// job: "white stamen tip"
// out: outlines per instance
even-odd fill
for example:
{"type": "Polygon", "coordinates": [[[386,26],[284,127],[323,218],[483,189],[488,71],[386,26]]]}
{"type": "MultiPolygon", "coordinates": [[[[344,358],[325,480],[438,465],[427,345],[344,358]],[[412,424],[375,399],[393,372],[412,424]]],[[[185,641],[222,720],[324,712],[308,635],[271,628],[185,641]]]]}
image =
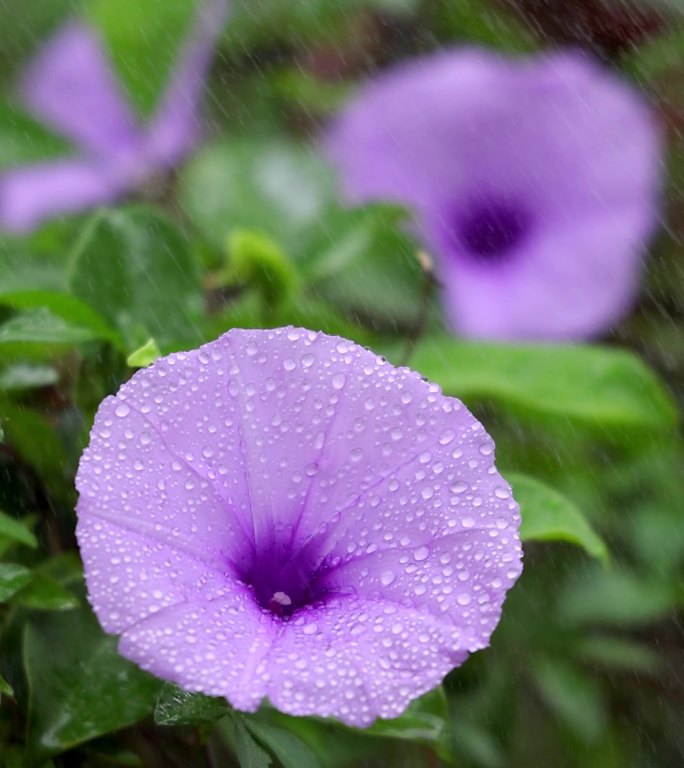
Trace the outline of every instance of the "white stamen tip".
{"type": "Polygon", "coordinates": [[[275,592],[270,602],[275,603],[282,606],[289,606],[293,603],[291,599],[285,592],[279,591],[275,592]]]}

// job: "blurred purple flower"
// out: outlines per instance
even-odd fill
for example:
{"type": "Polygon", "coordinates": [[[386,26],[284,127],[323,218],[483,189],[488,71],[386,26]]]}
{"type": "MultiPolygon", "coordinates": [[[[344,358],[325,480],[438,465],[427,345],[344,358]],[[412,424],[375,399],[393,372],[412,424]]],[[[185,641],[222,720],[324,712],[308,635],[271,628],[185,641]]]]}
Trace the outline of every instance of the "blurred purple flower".
{"type": "Polygon", "coordinates": [[[77,154],[63,159],[10,170],[0,175],[0,228],[15,232],[29,231],[46,219],[78,211],[114,200],[137,186],[152,174],[172,167],[190,150],[197,139],[200,127],[198,111],[206,74],[228,10],[228,0],[206,0],[179,57],[155,114],[146,126],[139,125],[114,75],[97,31],[84,22],[73,21],[64,26],[45,46],[25,72],[20,87],[21,100],[32,115],[74,143],[77,154]]]}
{"type": "Polygon", "coordinates": [[[346,340],[299,329],[234,330],[195,351],[171,355],[140,372],[100,406],[78,473],[78,538],[85,565],[90,600],[105,630],[120,635],[120,652],[144,668],[189,690],[224,696],[238,709],[254,711],[265,696],[284,712],[335,717],[355,727],[400,714],[410,701],[434,687],[472,652],[486,646],[499,618],[504,596],[521,571],[518,506],[495,467],[493,441],[463,405],[407,368],[394,368],[382,358],[346,340]]]}
{"type": "Polygon", "coordinates": [[[455,330],[467,336],[496,338],[565,339],[588,337],[606,329],[628,309],[637,290],[645,245],[657,222],[661,163],[659,135],[653,114],[636,92],[579,52],[542,55],[533,59],[506,59],[487,52],[467,49],[438,54],[396,68],[370,84],[337,120],[326,140],[326,149],[340,173],[345,191],[351,200],[390,199],[415,208],[420,233],[439,260],[447,313],[455,330]]]}

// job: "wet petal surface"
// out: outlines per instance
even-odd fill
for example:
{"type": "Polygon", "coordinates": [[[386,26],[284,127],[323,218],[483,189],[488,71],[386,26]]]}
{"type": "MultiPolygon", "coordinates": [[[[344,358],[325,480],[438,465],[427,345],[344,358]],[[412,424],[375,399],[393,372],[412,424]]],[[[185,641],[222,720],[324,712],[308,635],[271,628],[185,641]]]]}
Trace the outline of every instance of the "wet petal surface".
{"type": "Polygon", "coordinates": [[[254,709],[265,695],[284,712],[338,717],[351,725],[367,725],[376,717],[393,717],[475,650],[486,646],[499,618],[505,594],[520,573],[519,514],[508,485],[494,468],[492,440],[465,407],[408,369],[398,369],[366,349],[342,339],[295,328],[232,332],[198,350],[167,356],[136,375],[100,407],[78,474],[78,535],[85,562],[90,599],[105,629],[122,635],[121,652],[147,669],[190,689],[227,697],[237,708],[254,709]]]}

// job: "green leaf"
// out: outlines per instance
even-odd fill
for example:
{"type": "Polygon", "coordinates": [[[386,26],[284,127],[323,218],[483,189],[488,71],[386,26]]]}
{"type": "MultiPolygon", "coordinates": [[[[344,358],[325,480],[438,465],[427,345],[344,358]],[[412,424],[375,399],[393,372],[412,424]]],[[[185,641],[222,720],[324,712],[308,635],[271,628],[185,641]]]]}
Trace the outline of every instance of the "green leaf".
{"type": "Polygon", "coordinates": [[[655,650],[633,640],[620,637],[604,635],[594,635],[582,639],[579,644],[578,651],[583,658],[592,663],[611,669],[635,671],[650,674],[654,674],[663,670],[665,663],[655,650]]]}
{"type": "Polygon", "coordinates": [[[409,740],[432,744],[439,742],[443,735],[448,714],[448,707],[445,693],[443,687],[439,687],[411,703],[405,712],[397,718],[386,720],[379,719],[370,727],[363,731],[368,735],[379,736],[409,740]]]}
{"type": "Polygon", "coordinates": [[[0,235],[0,272],[2,279],[0,286],[0,296],[13,293],[39,290],[58,291],[64,287],[65,277],[65,267],[60,256],[61,250],[52,242],[48,248],[40,249],[33,243],[24,238],[18,239],[0,235]]]}
{"type": "Polygon", "coordinates": [[[94,738],[133,724],[152,711],[161,683],[121,657],[116,650],[117,639],[104,634],[89,609],[83,608],[62,613],[36,613],[30,619],[25,630],[24,661],[29,689],[27,739],[30,764],[35,765],[52,755],[94,738]]]}
{"type": "Polygon", "coordinates": [[[109,0],[91,0],[87,7],[87,12],[90,19],[98,28],[108,46],[112,60],[119,76],[127,87],[128,93],[142,114],[149,115],[158,101],[159,96],[176,62],[180,46],[191,27],[197,4],[194,0],[109,0]]]}
{"type": "Polygon", "coordinates": [[[621,58],[621,67],[641,81],[645,80],[653,86],[658,84],[658,79],[669,72],[678,72],[684,64],[684,27],[680,16],[679,23],[673,25],[660,35],[643,45],[636,46],[621,58]]]}
{"type": "Polygon", "coordinates": [[[658,621],[669,615],[683,601],[674,584],[655,582],[651,579],[625,569],[614,568],[608,571],[593,570],[569,585],[559,598],[559,613],[566,622],[573,624],[603,624],[628,627],[644,625],[658,621]]]}
{"type": "Polygon", "coordinates": [[[222,277],[226,284],[243,283],[256,286],[267,308],[274,307],[293,293],[297,282],[297,276],[293,266],[278,245],[269,238],[251,230],[237,229],[230,234],[227,244],[229,259],[222,277]]]}
{"type": "MultiPolygon", "coordinates": [[[[301,270],[303,283],[314,297],[333,303],[343,312],[384,326],[413,325],[418,318],[424,286],[423,275],[416,256],[418,246],[407,233],[407,213],[396,206],[372,205],[352,210],[340,207],[332,171],[313,150],[293,143],[242,139],[209,147],[199,153],[186,171],[181,188],[182,202],[185,212],[206,237],[221,248],[234,231],[257,233],[279,251],[270,253],[268,268],[271,273],[276,269],[277,289],[292,287],[294,266],[301,270]],[[290,268],[285,272],[281,251],[290,259],[290,268]]],[[[235,244],[243,249],[249,245],[253,262],[256,243],[246,241],[235,244]]],[[[266,266],[262,252],[261,265],[266,266]]]]}
{"type": "Polygon", "coordinates": [[[33,410],[0,398],[0,417],[5,434],[5,440],[27,465],[34,469],[57,497],[62,498],[71,491],[64,484],[64,477],[69,468],[64,447],[53,425],[43,415],[33,410]]]}
{"type": "Polygon", "coordinates": [[[320,768],[321,764],[310,748],[298,738],[284,729],[261,722],[253,717],[244,717],[244,725],[259,742],[275,755],[284,768],[320,768]]]}
{"type": "Polygon", "coordinates": [[[335,199],[335,189],[331,171],[312,149],[285,141],[236,139],[226,143],[210,145],[199,152],[190,163],[179,186],[183,210],[207,239],[221,249],[230,233],[239,228],[261,233],[282,246],[291,255],[297,255],[321,222],[321,217],[335,199]]]}
{"type": "Polygon", "coordinates": [[[0,563],[0,603],[5,602],[31,581],[31,571],[24,566],[12,563],[0,563]]]}
{"type": "Polygon", "coordinates": [[[488,3],[481,0],[457,0],[459,2],[433,3],[428,10],[432,17],[432,26],[437,26],[437,33],[450,42],[455,38],[470,45],[479,45],[500,50],[509,55],[514,52],[523,53],[533,50],[539,46],[532,32],[515,16],[504,8],[499,8],[496,3],[488,3]]]}
{"type": "Polygon", "coordinates": [[[198,271],[187,240],[172,222],[151,209],[131,208],[99,213],[88,222],[71,258],[71,291],[81,300],[98,311],[109,323],[120,330],[125,338],[129,349],[135,350],[152,336],[162,349],[166,346],[175,348],[202,341],[197,322],[203,311],[203,299],[198,271]]]}
{"type": "Polygon", "coordinates": [[[53,366],[40,364],[24,363],[17,363],[9,366],[0,372],[0,389],[7,391],[40,388],[53,385],[57,383],[59,379],[59,373],[53,366]]]}
{"type": "Polygon", "coordinates": [[[232,742],[241,768],[269,768],[272,763],[270,756],[261,748],[248,731],[241,716],[236,714],[235,716],[227,719],[227,726],[229,726],[232,733],[232,742]]]}
{"type": "Polygon", "coordinates": [[[0,673],[0,694],[12,697],[14,695],[14,691],[10,685],[0,673]]]}
{"type": "Polygon", "coordinates": [[[70,590],[54,578],[37,570],[33,574],[32,580],[14,596],[13,602],[25,607],[39,610],[62,611],[77,608],[80,604],[79,598],[70,590]]]}
{"type": "Polygon", "coordinates": [[[127,358],[127,364],[129,367],[142,368],[149,366],[161,356],[161,352],[155,340],[151,337],[146,343],[130,354],[127,358]]]}
{"type": "Polygon", "coordinates": [[[607,728],[607,716],[602,693],[598,682],[571,665],[559,660],[545,660],[534,663],[532,667],[532,675],[538,689],[545,701],[570,731],[586,744],[595,744],[601,737],[607,728]]]}
{"type": "Polygon", "coordinates": [[[625,350],[598,346],[498,345],[459,341],[449,337],[437,337],[423,342],[412,357],[411,366],[429,379],[441,385],[445,392],[470,402],[491,399],[537,416],[575,420],[610,430],[637,428],[663,430],[673,428],[677,421],[677,412],[671,398],[655,374],[635,355],[625,350]]]}
{"type": "Polygon", "coordinates": [[[194,725],[214,721],[226,715],[231,710],[224,699],[186,691],[172,683],[165,683],[160,693],[155,706],[154,719],[156,724],[165,726],[180,725],[194,725]]]}
{"type": "Polygon", "coordinates": [[[418,320],[426,281],[418,257],[419,246],[407,233],[408,215],[402,208],[383,205],[370,205],[352,210],[338,209],[329,212],[324,221],[325,226],[305,249],[302,257],[305,280],[313,286],[316,294],[349,313],[377,321],[392,328],[414,326],[418,320]]]}
{"type": "Polygon", "coordinates": [[[320,41],[322,37],[329,37],[344,29],[345,23],[354,18],[354,14],[374,9],[402,17],[416,11],[420,6],[420,0],[335,0],[289,0],[285,3],[280,0],[262,0],[258,3],[253,3],[248,0],[234,0],[234,11],[226,31],[226,38],[230,47],[242,51],[249,47],[267,44],[273,45],[274,40],[294,43],[300,46],[307,41],[320,41]]]}
{"type": "Polygon", "coordinates": [[[45,160],[62,155],[66,155],[71,151],[68,143],[50,132],[40,123],[19,109],[6,103],[0,103],[0,169],[15,168],[21,165],[45,160]]]}
{"type": "Polygon", "coordinates": [[[1,511],[0,512],[0,536],[5,537],[34,549],[39,545],[36,538],[32,532],[25,524],[1,511]]]}
{"type": "Polygon", "coordinates": [[[536,479],[516,473],[506,473],[506,477],[512,485],[515,499],[520,503],[522,521],[520,532],[522,541],[561,541],[571,543],[581,547],[590,555],[597,558],[607,565],[609,561],[609,553],[605,544],[574,504],[564,496],[536,479]]]}
{"type": "Polygon", "coordinates": [[[0,326],[0,345],[14,343],[73,344],[89,341],[96,339],[97,335],[91,329],[72,324],[53,314],[48,309],[37,309],[17,314],[0,326]]]}
{"type": "Polygon", "coordinates": [[[0,291],[0,303],[21,310],[47,311],[52,315],[60,318],[71,326],[88,330],[92,333],[92,337],[109,341],[118,347],[122,346],[122,339],[117,330],[112,327],[92,308],[75,297],[64,293],[37,290],[14,292],[4,292],[0,291]]]}

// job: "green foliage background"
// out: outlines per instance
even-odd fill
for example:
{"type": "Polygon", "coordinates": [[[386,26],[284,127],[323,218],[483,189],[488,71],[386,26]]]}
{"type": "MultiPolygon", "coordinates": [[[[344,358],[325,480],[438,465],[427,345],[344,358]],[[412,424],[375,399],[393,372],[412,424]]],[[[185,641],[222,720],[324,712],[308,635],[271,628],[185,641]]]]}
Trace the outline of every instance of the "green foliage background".
{"type": "MultiPolygon", "coordinates": [[[[208,87],[209,138],[175,175],[118,206],[50,223],[27,238],[0,236],[0,767],[57,766],[283,766],[289,768],[388,766],[666,768],[684,765],[682,587],[684,548],[684,464],[679,424],[684,392],[683,148],[684,106],[684,25],[678,4],[645,0],[548,0],[237,0],[208,87]],[[349,337],[410,365],[473,408],[497,441],[497,462],[512,484],[522,508],[526,571],[510,595],[490,649],[476,655],[400,718],[356,732],[333,722],[290,718],[266,707],[254,716],[231,711],[225,701],[187,693],[142,672],[116,654],[116,640],[103,634],[87,604],[74,537],[74,474],[97,404],[132,374],[161,355],[209,340],[234,326],[262,327],[297,324],[349,337]],[[633,79],[660,111],[669,138],[666,223],[652,248],[640,303],[620,327],[594,345],[487,345],[458,340],[444,330],[438,296],[429,290],[407,227],[411,212],[381,204],[349,210],[339,200],[335,179],[315,150],[314,133],[361,79],[388,62],[463,41],[519,53],[567,43],[588,47],[623,76],[633,79]]],[[[90,4],[60,0],[0,0],[0,169],[63,153],[65,144],[18,110],[10,88],[23,63],[49,32],[73,13],[87,13],[109,43],[112,60],[141,115],[150,111],[192,10],[192,0],[99,0],[90,4]]]]}

